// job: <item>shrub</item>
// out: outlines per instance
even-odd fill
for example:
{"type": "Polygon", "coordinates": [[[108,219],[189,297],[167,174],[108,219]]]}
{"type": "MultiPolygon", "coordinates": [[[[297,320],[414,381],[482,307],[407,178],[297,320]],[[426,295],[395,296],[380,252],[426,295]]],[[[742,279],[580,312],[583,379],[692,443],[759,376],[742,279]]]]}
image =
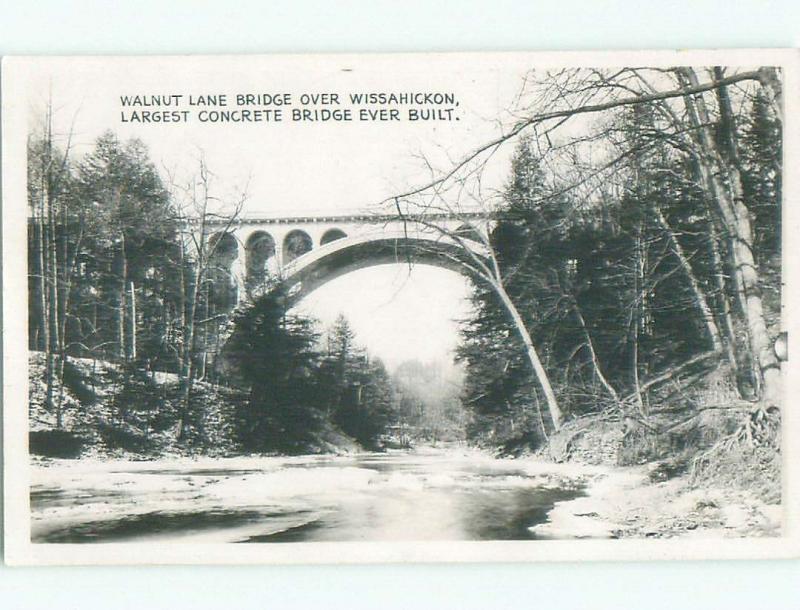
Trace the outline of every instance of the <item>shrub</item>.
{"type": "Polygon", "coordinates": [[[29,432],[29,454],[55,458],[74,459],[80,457],[85,443],[84,439],[78,435],[64,430],[42,430],[29,432]]]}

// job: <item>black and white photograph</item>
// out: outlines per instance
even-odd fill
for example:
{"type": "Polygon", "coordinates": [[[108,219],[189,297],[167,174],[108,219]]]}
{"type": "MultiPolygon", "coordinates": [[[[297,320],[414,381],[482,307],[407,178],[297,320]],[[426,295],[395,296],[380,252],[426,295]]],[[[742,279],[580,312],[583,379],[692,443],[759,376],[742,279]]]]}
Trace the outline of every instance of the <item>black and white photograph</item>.
{"type": "Polygon", "coordinates": [[[273,563],[781,557],[797,554],[797,478],[786,433],[798,425],[788,407],[789,284],[798,223],[784,201],[797,192],[797,56],[789,51],[680,52],[5,58],[3,65],[3,264],[6,559],[14,563],[273,563]]]}

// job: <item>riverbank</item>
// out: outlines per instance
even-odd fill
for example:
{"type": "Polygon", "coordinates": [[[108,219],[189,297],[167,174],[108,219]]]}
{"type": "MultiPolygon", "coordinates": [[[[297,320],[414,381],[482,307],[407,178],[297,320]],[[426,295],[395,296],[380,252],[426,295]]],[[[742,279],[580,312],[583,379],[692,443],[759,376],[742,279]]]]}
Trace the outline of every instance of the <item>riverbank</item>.
{"type": "Polygon", "coordinates": [[[585,496],[556,504],[548,515],[548,521],[531,528],[537,536],[545,538],[562,538],[569,535],[580,538],[712,538],[777,536],[781,535],[782,509],[780,501],[780,453],[776,447],[734,447],[725,453],[714,455],[714,468],[693,469],[701,452],[684,452],[669,459],[645,461],[635,465],[619,465],[623,458],[630,454],[631,448],[619,423],[597,417],[569,425],[532,459],[556,462],[579,471],[584,468],[585,496]]]}
{"type": "MultiPolygon", "coordinates": [[[[32,474],[35,529],[40,540],[92,541],[94,537],[171,536],[188,528],[194,536],[211,536],[211,532],[195,532],[193,528],[209,528],[222,540],[234,539],[233,535],[274,536],[300,528],[314,528],[329,519],[331,502],[347,505],[348,520],[365,513],[361,500],[392,493],[394,501],[380,503],[387,519],[401,512],[430,514],[431,510],[451,510],[463,505],[465,493],[471,494],[468,514],[460,516],[459,534],[447,523],[453,536],[469,536],[468,530],[480,522],[482,531],[507,536],[510,528],[516,539],[539,539],[694,538],[762,537],[780,535],[781,505],[766,502],[753,493],[734,488],[696,486],[686,475],[654,483],[654,465],[624,467],[573,462],[556,463],[531,456],[513,459],[496,459],[487,453],[463,447],[442,450],[396,451],[383,454],[356,453],[349,456],[245,456],[233,458],[167,457],[149,461],[95,459],[61,460],[34,458],[32,474]],[[488,507],[484,503],[498,491],[509,495],[488,507]],[[486,477],[486,473],[503,473],[504,478],[486,477]]],[[[419,528],[410,529],[394,524],[391,537],[421,535],[419,528]]],[[[429,539],[440,539],[446,530],[424,529],[429,539]]],[[[354,523],[348,536],[358,536],[358,526],[354,523]]],[[[341,533],[326,530],[325,537],[341,533]]],[[[372,532],[377,536],[387,535],[383,530],[372,532]]]]}
{"type": "MultiPolygon", "coordinates": [[[[121,459],[155,461],[162,458],[195,457],[235,457],[245,453],[240,437],[242,413],[247,409],[249,395],[242,390],[197,380],[193,385],[188,410],[182,404],[179,378],[174,374],[159,372],[124,374],[120,366],[101,360],[69,358],[65,366],[63,384],[54,382],[53,395],[61,409],[46,408],[45,360],[43,353],[31,352],[29,356],[29,447],[32,456],[71,459],[121,459]]],[[[273,447],[266,445],[264,454],[348,454],[364,450],[358,443],[321,414],[307,414],[304,429],[283,439],[273,447]]],[[[282,422],[275,422],[276,429],[282,422]]]]}
{"type": "Polygon", "coordinates": [[[590,475],[585,496],[557,504],[548,515],[548,522],[531,528],[538,538],[669,538],[680,537],[703,538],[759,537],[780,535],[782,516],[781,504],[768,504],[754,494],[745,490],[698,487],[686,476],[677,477],[668,481],[653,483],[650,477],[652,468],[643,466],[616,469],[603,474],[590,475]]]}

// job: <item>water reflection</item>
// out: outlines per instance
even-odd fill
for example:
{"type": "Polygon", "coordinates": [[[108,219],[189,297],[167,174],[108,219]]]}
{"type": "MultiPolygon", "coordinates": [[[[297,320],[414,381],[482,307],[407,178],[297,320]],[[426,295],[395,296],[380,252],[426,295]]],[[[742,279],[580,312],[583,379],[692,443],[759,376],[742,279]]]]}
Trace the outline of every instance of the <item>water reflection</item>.
{"type": "Polygon", "coordinates": [[[529,527],[544,522],[554,503],[582,495],[582,488],[571,480],[540,473],[530,474],[513,462],[482,459],[444,453],[399,453],[369,454],[351,457],[249,458],[247,463],[220,460],[200,466],[190,464],[134,465],[127,467],[97,463],[87,467],[73,464],[58,474],[59,465],[37,470],[40,480],[31,490],[33,542],[113,542],[135,540],[183,541],[268,542],[397,540],[527,540],[535,538],[529,527]]]}

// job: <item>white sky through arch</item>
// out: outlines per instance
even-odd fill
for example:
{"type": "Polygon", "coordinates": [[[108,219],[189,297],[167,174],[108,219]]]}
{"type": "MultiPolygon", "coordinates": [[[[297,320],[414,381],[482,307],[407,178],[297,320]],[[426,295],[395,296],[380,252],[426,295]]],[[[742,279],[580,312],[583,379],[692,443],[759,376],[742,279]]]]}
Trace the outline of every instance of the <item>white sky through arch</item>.
{"type": "Polygon", "coordinates": [[[439,362],[446,368],[452,364],[453,351],[458,342],[458,321],[466,318],[471,310],[469,299],[470,283],[468,279],[454,271],[428,265],[415,265],[410,270],[407,265],[398,263],[361,269],[332,280],[311,293],[296,306],[295,310],[318,319],[322,330],[329,326],[341,312],[348,319],[356,335],[357,343],[367,348],[372,355],[381,358],[390,370],[405,360],[417,359],[423,362],[439,362]]]}

